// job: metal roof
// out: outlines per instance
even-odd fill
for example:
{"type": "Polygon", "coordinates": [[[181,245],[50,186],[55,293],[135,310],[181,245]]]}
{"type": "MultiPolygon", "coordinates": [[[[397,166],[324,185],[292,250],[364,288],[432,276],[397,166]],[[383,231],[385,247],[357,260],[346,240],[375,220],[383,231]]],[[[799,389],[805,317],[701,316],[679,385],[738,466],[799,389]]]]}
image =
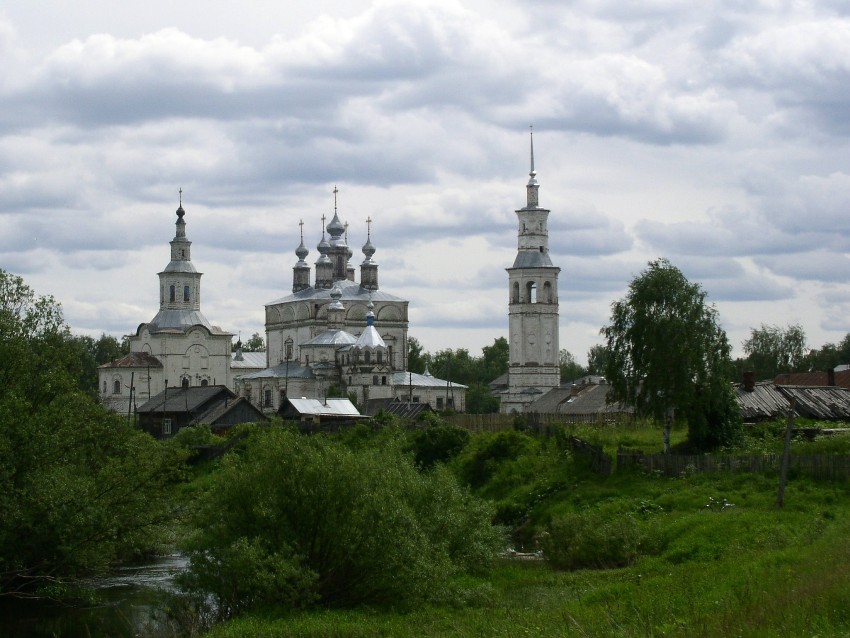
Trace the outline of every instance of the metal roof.
{"type": "Polygon", "coordinates": [[[550,258],[548,252],[520,250],[516,257],[512,268],[526,268],[549,267],[555,267],[550,258]]]}
{"type": "Polygon", "coordinates": [[[342,346],[355,344],[358,339],[351,334],[342,330],[327,330],[304,342],[301,346],[342,346]]]}
{"type": "Polygon", "coordinates": [[[368,348],[372,349],[379,348],[385,348],[386,344],[378,332],[373,325],[367,325],[366,329],[363,332],[356,340],[356,346],[360,348],[368,348]]]}
{"type": "Polygon", "coordinates": [[[185,333],[196,326],[201,326],[205,328],[212,334],[221,334],[219,335],[232,334],[224,331],[219,327],[211,324],[209,322],[200,310],[160,310],[157,314],[146,326],[151,333],[174,330],[185,333]]]}
{"type": "Polygon", "coordinates": [[[236,359],[236,353],[233,353],[231,357],[231,369],[262,369],[266,367],[266,352],[242,352],[242,359],[236,359]]]}
{"type": "Polygon", "coordinates": [[[311,368],[303,366],[295,362],[282,363],[275,366],[247,374],[241,375],[238,378],[242,380],[248,380],[270,378],[287,378],[310,379],[315,378],[311,368]]]}
{"type": "Polygon", "coordinates": [[[193,265],[191,261],[183,260],[176,260],[169,263],[162,272],[165,273],[196,273],[198,272],[193,265]]]}
{"type": "Polygon", "coordinates": [[[287,400],[299,414],[304,415],[359,417],[361,415],[349,399],[341,398],[328,398],[323,401],[318,399],[308,399],[304,398],[298,399],[291,398],[287,400]]]}
{"type": "Polygon", "coordinates": [[[461,384],[439,379],[429,374],[421,374],[403,371],[399,371],[392,374],[392,382],[394,386],[433,387],[448,388],[467,388],[467,386],[461,384]]]}
{"type": "MultiPolygon", "coordinates": [[[[341,300],[368,302],[370,295],[373,302],[384,301],[406,301],[400,298],[380,290],[371,290],[361,287],[359,283],[346,280],[335,282],[342,294],[341,300]]],[[[331,289],[318,289],[310,287],[275,300],[264,305],[268,306],[292,301],[315,300],[319,299],[330,300],[331,289]]]]}

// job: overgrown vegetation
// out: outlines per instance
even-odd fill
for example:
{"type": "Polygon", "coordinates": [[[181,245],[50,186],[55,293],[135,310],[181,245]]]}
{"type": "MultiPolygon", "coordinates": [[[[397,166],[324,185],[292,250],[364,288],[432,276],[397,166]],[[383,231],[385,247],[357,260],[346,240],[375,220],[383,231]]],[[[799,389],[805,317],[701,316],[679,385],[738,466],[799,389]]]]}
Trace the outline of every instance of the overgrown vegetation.
{"type": "Polygon", "coordinates": [[[0,270],[0,475],[0,595],[64,598],[74,591],[74,580],[105,568],[117,562],[131,560],[157,548],[167,536],[171,507],[167,499],[167,487],[180,476],[185,455],[179,447],[162,445],[102,408],[78,382],[79,349],[63,322],[61,309],[51,297],[37,297],[22,279],[0,270]]]}
{"type": "Polygon", "coordinates": [[[346,446],[338,437],[301,435],[285,428],[254,431],[241,453],[229,455],[213,479],[194,518],[194,533],[184,546],[190,557],[190,570],[183,580],[188,590],[214,596],[221,617],[272,605],[290,609],[315,606],[346,607],[359,605],[404,606],[428,600],[447,600],[453,595],[456,576],[485,572],[503,545],[501,530],[491,525],[492,513],[487,503],[464,491],[444,466],[420,473],[402,447],[404,442],[390,430],[374,436],[365,444],[346,446]]]}

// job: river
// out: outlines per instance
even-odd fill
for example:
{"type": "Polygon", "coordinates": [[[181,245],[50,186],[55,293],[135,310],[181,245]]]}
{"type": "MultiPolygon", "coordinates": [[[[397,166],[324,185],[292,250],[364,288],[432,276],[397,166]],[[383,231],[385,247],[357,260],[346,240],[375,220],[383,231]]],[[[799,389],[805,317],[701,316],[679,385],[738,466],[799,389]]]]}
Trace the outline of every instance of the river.
{"type": "Polygon", "coordinates": [[[93,581],[90,585],[95,590],[98,604],[82,607],[51,604],[45,602],[10,599],[0,601],[0,636],[14,638],[134,638],[169,635],[168,624],[163,609],[169,596],[177,592],[174,583],[174,576],[185,568],[186,560],[181,554],[161,557],[147,564],[117,569],[109,576],[93,581]]]}

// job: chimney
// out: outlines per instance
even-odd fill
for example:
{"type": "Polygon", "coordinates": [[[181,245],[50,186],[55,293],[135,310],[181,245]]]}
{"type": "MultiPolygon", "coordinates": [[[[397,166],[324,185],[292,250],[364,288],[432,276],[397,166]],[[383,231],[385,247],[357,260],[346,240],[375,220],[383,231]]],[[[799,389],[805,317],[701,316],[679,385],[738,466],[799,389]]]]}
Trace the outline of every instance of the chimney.
{"type": "Polygon", "coordinates": [[[835,370],[830,368],[827,372],[827,376],[828,380],[827,385],[830,386],[836,386],[835,370]]]}
{"type": "Polygon", "coordinates": [[[743,377],[742,381],[743,389],[747,392],[753,392],[754,390],[755,382],[754,371],[748,370],[743,372],[743,377]]]}

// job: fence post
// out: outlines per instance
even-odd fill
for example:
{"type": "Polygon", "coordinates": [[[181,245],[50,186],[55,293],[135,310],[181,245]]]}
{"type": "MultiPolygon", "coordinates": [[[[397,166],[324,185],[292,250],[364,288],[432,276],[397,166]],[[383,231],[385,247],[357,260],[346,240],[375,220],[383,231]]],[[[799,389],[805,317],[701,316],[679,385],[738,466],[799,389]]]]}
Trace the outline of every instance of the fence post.
{"type": "Polygon", "coordinates": [[[780,480],[777,502],[777,509],[782,509],[784,505],[784,496],[787,477],[790,453],[790,445],[794,420],[795,406],[796,400],[792,397],[790,402],[784,448],[781,465],[780,480]]]}

